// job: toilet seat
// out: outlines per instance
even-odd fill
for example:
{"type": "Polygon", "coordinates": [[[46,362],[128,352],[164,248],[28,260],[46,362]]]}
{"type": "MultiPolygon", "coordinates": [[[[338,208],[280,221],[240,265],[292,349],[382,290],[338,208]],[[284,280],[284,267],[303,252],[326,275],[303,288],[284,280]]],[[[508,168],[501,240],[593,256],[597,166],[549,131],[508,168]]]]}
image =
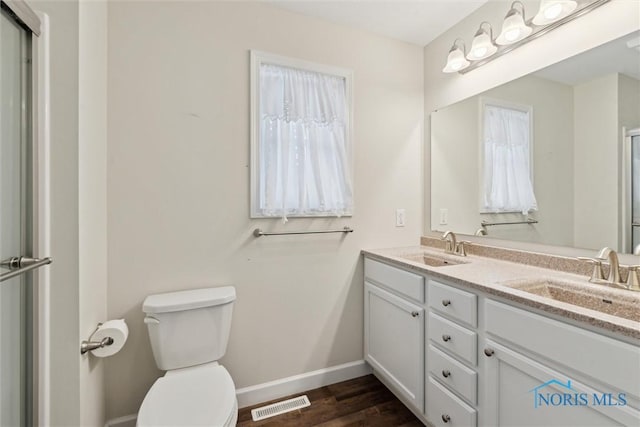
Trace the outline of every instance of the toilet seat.
{"type": "Polygon", "coordinates": [[[137,427],[168,426],[206,426],[219,427],[234,426],[237,419],[237,402],[235,394],[235,386],[229,373],[224,367],[214,362],[199,366],[169,371],[165,376],[158,379],[152,386],[145,397],[138,414],[137,427]]]}

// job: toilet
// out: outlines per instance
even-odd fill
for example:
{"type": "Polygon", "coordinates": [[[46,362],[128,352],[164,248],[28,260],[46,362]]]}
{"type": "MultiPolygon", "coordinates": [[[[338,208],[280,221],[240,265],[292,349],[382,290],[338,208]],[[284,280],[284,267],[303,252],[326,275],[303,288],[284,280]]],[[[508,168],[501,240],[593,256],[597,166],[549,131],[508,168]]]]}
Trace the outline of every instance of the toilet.
{"type": "Polygon", "coordinates": [[[230,330],[233,304],[236,297],[234,286],[225,286],[152,295],[148,296],[142,304],[155,362],[158,368],[167,372],[155,382],[147,393],[138,413],[137,427],[166,426],[210,426],[217,427],[236,426],[238,409],[234,383],[228,371],[216,361],[225,354],[230,330]]]}

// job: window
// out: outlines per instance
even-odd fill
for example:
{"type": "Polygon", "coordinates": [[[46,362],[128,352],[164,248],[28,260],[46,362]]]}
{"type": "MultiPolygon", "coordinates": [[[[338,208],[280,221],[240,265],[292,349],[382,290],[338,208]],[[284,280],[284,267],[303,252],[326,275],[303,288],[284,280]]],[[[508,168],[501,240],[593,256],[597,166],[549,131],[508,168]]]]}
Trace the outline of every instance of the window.
{"type": "Polygon", "coordinates": [[[252,51],[251,56],[251,217],[281,217],[286,221],[286,217],[343,216],[351,215],[353,209],[351,119],[351,72],[273,55],[252,51]]]}
{"type": "Polygon", "coordinates": [[[483,163],[482,167],[481,208],[481,213],[520,212],[526,214],[533,210],[537,210],[537,203],[532,184],[532,162],[531,158],[532,148],[532,108],[528,106],[520,106],[500,101],[481,98],[481,147],[483,163]]]}

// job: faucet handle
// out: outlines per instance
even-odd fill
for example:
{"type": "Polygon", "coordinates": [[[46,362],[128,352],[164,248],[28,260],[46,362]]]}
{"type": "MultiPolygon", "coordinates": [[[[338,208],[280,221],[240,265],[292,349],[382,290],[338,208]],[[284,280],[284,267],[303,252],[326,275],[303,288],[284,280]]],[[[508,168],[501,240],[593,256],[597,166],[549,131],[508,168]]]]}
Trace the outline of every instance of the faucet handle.
{"type": "Polygon", "coordinates": [[[602,269],[602,260],[598,258],[581,257],[577,257],[577,260],[584,261],[592,265],[593,267],[592,273],[589,282],[596,282],[605,279],[604,273],[602,269]]]}
{"type": "Polygon", "coordinates": [[[466,247],[467,245],[471,245],[473,243],[472,242],[464,240],[457,243],[454,253],[461,256],[467,256],[466,247]]]}
{"type": "Polygon", "coordinates": [[[626,289],[634,291],[640,291],[640,278],[638,275],[638,269],[640,269],[640,265],[631,265],[627,267],[628,269],[628,275],[626,283],[626,289]]]}

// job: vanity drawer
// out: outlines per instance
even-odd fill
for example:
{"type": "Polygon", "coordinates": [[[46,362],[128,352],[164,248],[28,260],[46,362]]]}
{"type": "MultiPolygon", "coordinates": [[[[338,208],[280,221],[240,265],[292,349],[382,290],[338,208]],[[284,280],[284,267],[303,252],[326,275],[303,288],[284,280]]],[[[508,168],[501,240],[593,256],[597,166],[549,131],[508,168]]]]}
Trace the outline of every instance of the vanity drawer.
{"type": "Polygon", "coordinates": [[[465,366],[447,355],[433,346],[429,344],[427,360],[429,365],[429,371],[433,377],[437,377],[441,382],[457,392],[471,403],[475,405],[477,402],[477,373],[473,370],[465,366]]]}
{"type": "Polygon", "coordinates": [[[435,343],[439,346],[456,355],[468,362],[474,367],[477,362],[477,334],[472,331],[433,313],[429,313],[428,335],[431,341],[435,343]]]}
{"type": "Polygon", "coordinates": [[[601,382],[610,388],[622,390],[636,399],[640,398],[640,346],[636,346],[590,331],[498,302],[487,300],[485,306],[486,331],[498,338],[508,341],[534,353],[570,368],[574,371],[601,382]]]}
{"type": "Polygon", "coordinates": [[[423,303],[425,300],[424,277],[388,265],[380,262],[365,258],[364,270],[365,272],[365,277],[403,295],[423,303]]]}
{"type": "Polygon", "coordinates": [[[440,283],[436,281],[430,280],[428,288],[428,295],[429,305],[434,309],[448,316],[461,321],[473,327],[477,327],[477,297],[475,294],[468,292],[440,283]]]}
{"type": "Polygon", "coordinates": [[[471,427],[476,426],[476,410],[466,404],[460,399],[430,377],[429,376],[427,387],[428,391],[427,406],[427,410],[426,414],[429,421],[439,427],[471,427]]]}

